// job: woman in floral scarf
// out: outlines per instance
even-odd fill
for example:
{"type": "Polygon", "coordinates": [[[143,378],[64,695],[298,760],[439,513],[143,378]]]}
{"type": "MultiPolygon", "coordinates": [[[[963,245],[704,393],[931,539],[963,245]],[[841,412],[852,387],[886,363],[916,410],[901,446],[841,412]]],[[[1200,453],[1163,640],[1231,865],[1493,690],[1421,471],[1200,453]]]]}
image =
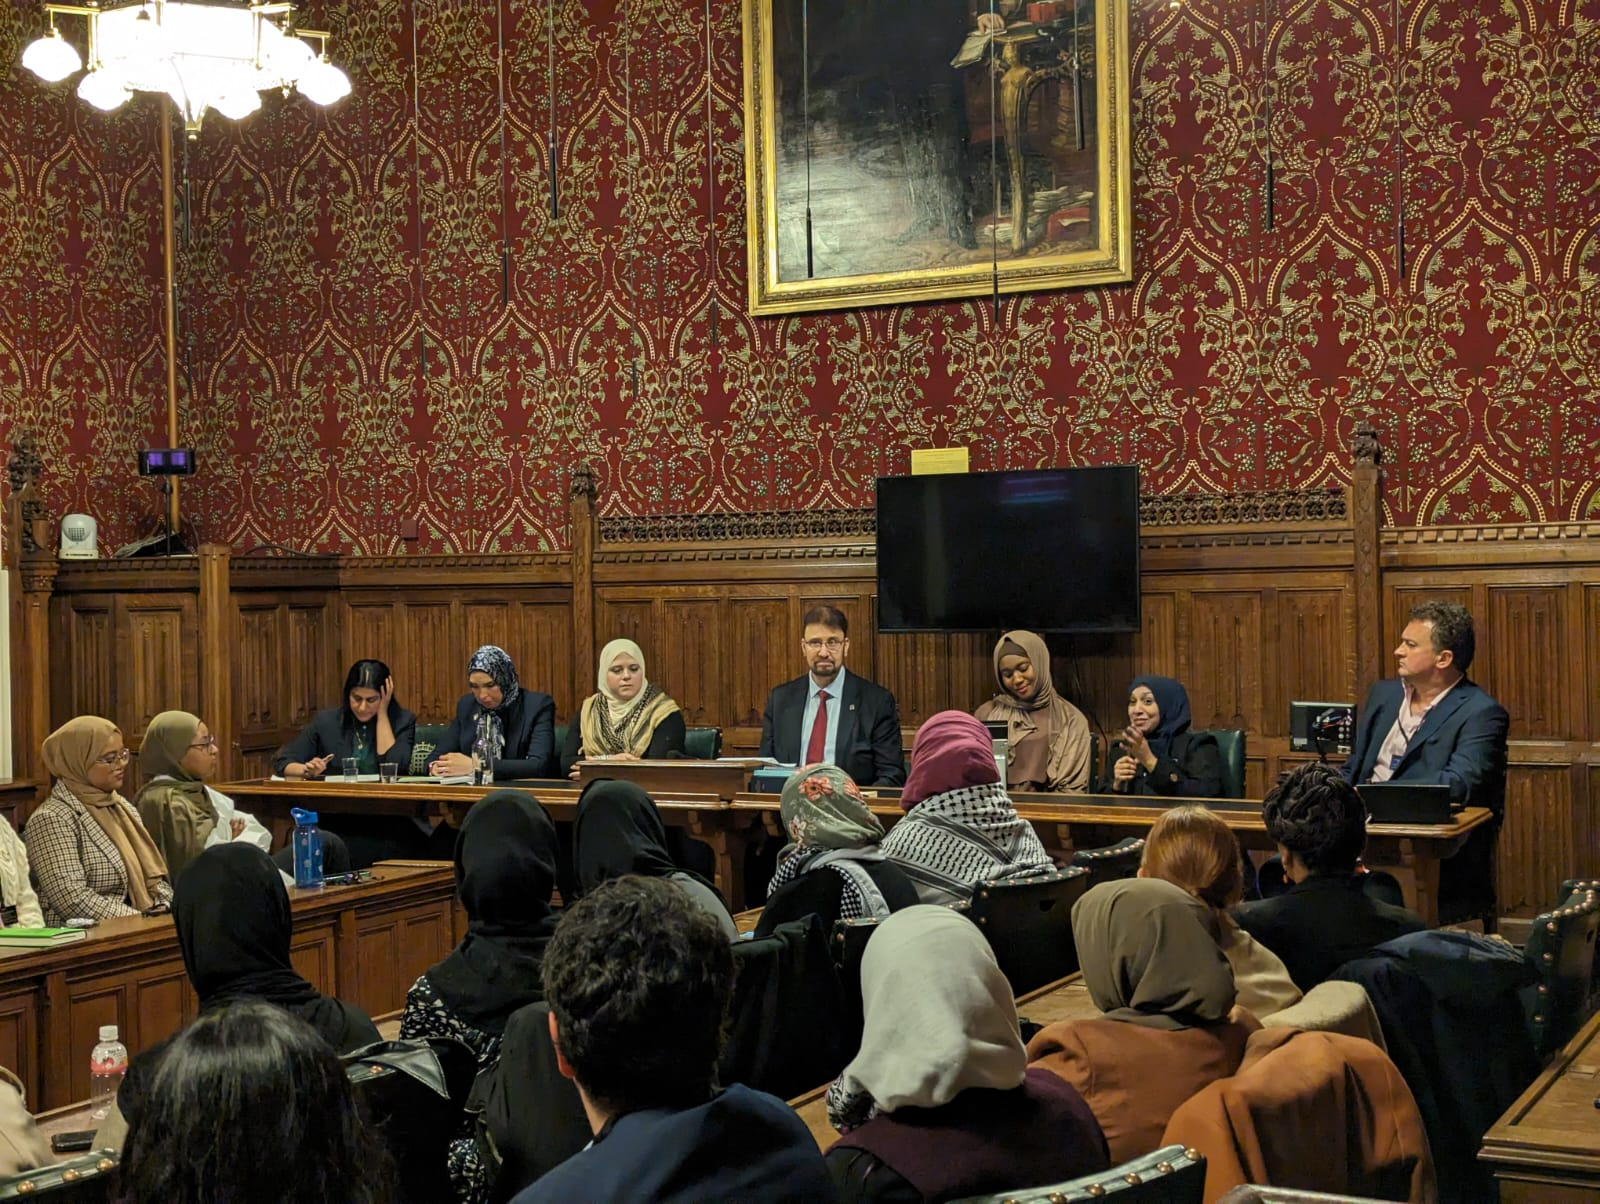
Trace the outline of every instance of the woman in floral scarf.
{"type": "Polygon", "coordinates": [[[919,900],[910,879],[877,849],[885,829],[864,801],[856,783],[838,766],[818,763],[798,769],[785,784],[780,801],[782,821],[790,842],[781,852],[756,934],[764,935],[780,923],[816,913],[830,932],[835,920],[868,917],[880,919],[919,900]]]}

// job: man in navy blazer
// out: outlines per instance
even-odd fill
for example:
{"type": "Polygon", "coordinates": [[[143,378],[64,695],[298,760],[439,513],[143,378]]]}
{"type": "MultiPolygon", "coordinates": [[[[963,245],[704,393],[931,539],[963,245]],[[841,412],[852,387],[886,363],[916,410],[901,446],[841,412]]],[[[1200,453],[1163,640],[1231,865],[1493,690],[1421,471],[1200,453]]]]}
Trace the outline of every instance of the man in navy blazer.
{"type": "Polygon", "coordinates": [[[802,645],[808,668],[807,674],[772,689],[763,716],[763,730],[759,754],[789,765],[825,761],[839,766],[860,785],[901,786],[906,776],[898,709],[892,692],[844,669],[848,651],[848,619],[838,608],[819,604],[804,614],[802,645]]]}
{"type": "Polygon", "coordinates": [[[1493,697],[1465,677],[1476,650],[1472,617],[1462,605],[1428,601],[1413,608],[1396,650],[1399,678],[1376,683],[1361,710],[1353,749],[1341,772],[1352,783],[1396,781],[1449,786],[1452,800],[1460,805],[1488,807],[1494,820],[1473,831],[1460,851],[1441,865],[1441,922],[1477,913],[1492,900],[1494,847],[1504,810],[1507,757],[1508,713],[1493,697]]]}

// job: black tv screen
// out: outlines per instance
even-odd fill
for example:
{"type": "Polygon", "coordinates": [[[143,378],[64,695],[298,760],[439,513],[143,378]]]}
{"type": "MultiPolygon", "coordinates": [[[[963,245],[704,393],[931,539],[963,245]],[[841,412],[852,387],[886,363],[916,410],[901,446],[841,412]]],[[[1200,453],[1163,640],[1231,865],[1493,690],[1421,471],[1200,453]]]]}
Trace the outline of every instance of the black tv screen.
{"type": "Polygon", "coordinates": [[[878,478],[876,488],[878,630],[887,631],[1028,629],[1041,632],[1131,632],[1140,628],[1139,477],[1136,466],[1102,467],[878,478]]]}

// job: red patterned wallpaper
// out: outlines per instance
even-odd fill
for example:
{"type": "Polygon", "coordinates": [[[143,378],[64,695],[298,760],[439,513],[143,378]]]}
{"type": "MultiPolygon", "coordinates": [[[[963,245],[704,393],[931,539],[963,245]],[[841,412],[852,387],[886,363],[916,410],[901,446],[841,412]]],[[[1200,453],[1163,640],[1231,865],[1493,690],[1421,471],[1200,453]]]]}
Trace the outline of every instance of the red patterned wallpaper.
{"type": "MultiPolygon", "coordinates": [[[[1137,460],[1152,491],[1272,488],[1346,480],[1351,427],[1373,422],[1387,450],[1386,507],[1391,522],[1426,524],[1600,518],[1600,0],[1406,0],[1399,4],[1134,0],[1133,77],[1137,280],[1128,285],[1008,298],[996,323],[988,299],[779,319],[745,317],[740,4],[683,0],[557,0],[552,90],[546,4],[507,0],[331,0],[306,4],[305,23],[329,26],[356,93],[330,111],[279,96],[239,125],[213,115],[186,155],[190,207],[182,270],[185,347],[194,387],[182,410],[182,438],[202,451],[184,511],[204,538],[350,551],[397,552],[402,518],[421,520],[420,552],[563,547],[566,483],[573,463],[597,463],[607,514],[868,505],[875,475],[906,470],[911,447],[969,443],[979,469],[1137,460]],[[1263,153],[1268,122],[1275,151],[1275,222],[1265,229],[1263,153]],[[562,212],[548,208],[552,125],[562,212]],[[504,121],[500,119],[496,34],[505,44],[504,121]],[[1405,272],[1399,271],[1396,206],[1405,212],[1405,272]]],[[[47,454],[51,508],[95,512],[107,547],[153,526],[156,497],[130,476],[134,449],[161,432],[160,233],[152,99],[109,119],[31,78],[17,60],[41,23],[28,0],[3,0],[0,25],[0,440],[19,422],[37,428],[47,454]]]]}

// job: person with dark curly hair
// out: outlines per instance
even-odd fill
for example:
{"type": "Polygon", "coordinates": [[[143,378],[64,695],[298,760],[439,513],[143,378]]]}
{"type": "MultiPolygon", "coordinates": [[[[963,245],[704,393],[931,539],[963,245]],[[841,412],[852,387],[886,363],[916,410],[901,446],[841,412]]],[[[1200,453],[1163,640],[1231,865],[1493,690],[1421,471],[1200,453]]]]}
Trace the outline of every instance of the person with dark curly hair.
{"type": "Polygon", "coordinates": [[[1425,929],[1426,923],[1414,912],[1379,901],[1365,892],[1357,870],[1366,837],[1365,808],[1353,787],[1331,766],[1311,762],[1287,774],[1263,801],[1263,818],[1291,886],[1282,896],[1238,905],[1233,913],[1241,929],[1281,958],[1296,986],[1307,992],[1346,962],[1361,957],[1388,940],[1425,929]]]}
{"type": "Polygon", "coordinates": [[[544,953],[542,970],[559,1073],[574,1081],[595,1136],[592,1143],[514,1197],[514,1204],[577,1200],[699,1201],[704,1200],[822,1201],[836,1198],[828,1172],[807,1127],[783,1101],[740,1085],[717,1089],[716,1070],[734,979],[733,953],[718,923],[670,881],[629,875],[600,884],[565,912],[544,953]]]}

